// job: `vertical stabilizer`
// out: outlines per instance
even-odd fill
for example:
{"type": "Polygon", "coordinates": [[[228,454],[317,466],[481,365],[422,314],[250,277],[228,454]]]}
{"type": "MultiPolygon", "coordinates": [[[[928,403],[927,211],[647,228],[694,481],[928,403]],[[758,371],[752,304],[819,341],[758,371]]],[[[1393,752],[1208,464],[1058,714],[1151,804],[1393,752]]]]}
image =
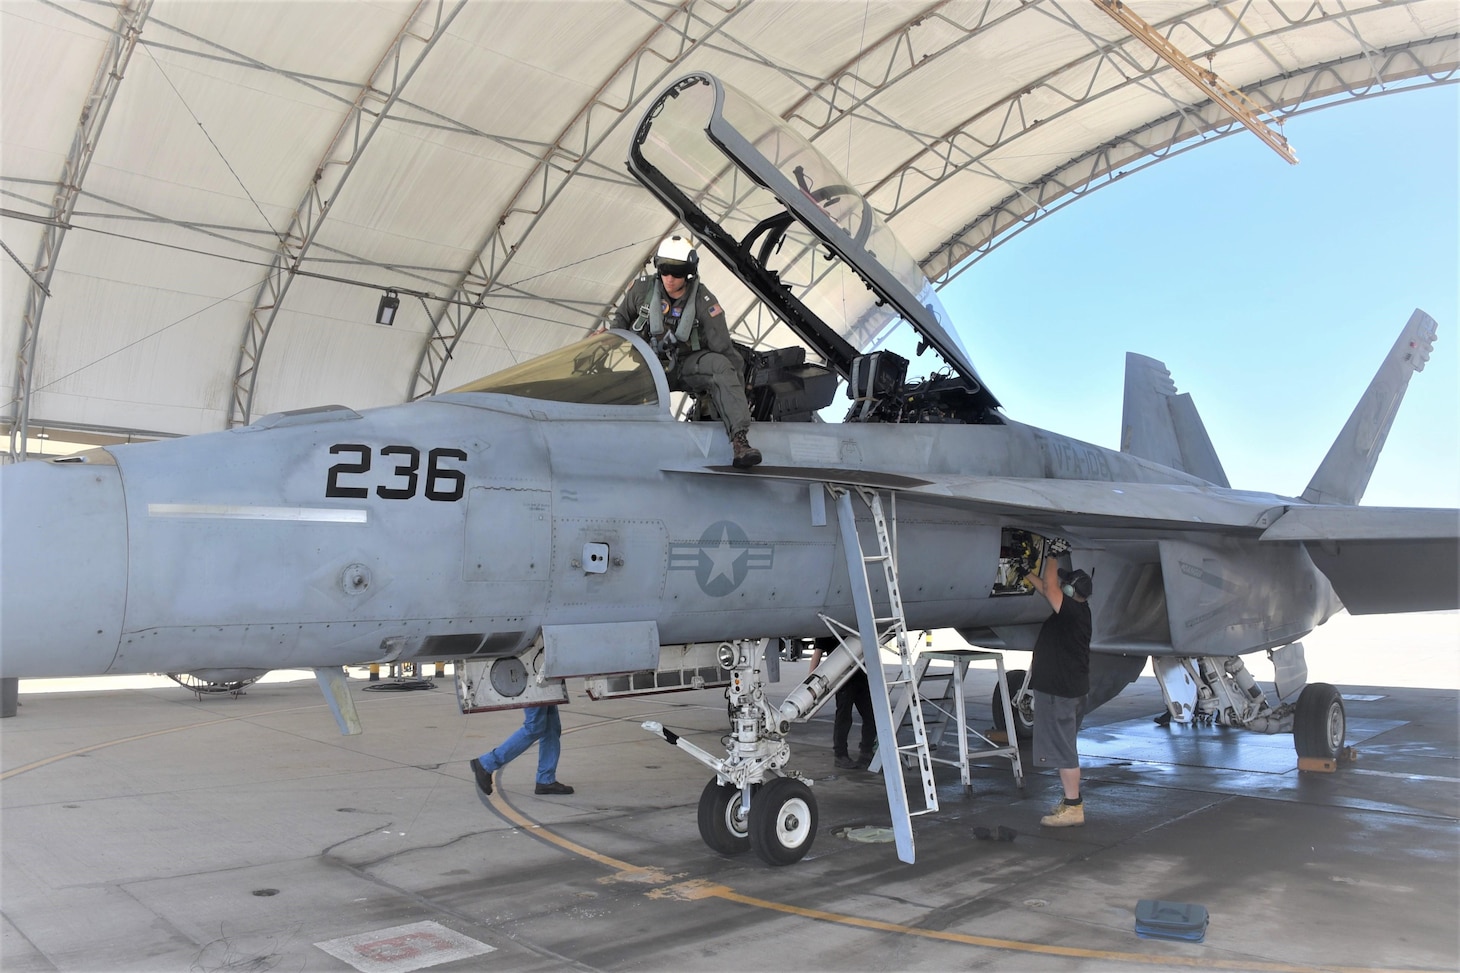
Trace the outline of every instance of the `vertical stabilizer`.
{"type": "Polygon", "coordinates": [[[1178,393],[1167,368],[1162,362],[1129,352],[1126,361],[1121,450],[1132,455],[1198,476],[1212,483],[1225,487],[1230,485],[1212,444],[1189,394],[1178,393]]]}
{"type": "Polygon", "coordinates": [[[1412,374],[1422,370],[1430,355],[1438,326],[1428,314],[1416,309],[1302,495],[1304,501],[1317,504],[1357,504],[1364,493],[1412,374]]]}

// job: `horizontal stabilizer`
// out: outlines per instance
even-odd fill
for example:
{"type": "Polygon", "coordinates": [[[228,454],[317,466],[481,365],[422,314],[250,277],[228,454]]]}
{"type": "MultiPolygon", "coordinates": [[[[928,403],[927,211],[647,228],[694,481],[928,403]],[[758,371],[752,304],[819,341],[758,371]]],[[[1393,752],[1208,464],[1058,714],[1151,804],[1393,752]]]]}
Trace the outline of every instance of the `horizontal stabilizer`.
{"type": "Polygon", "coordinates": [[[1190,395],[1178,392],[1165,365],[1160,361],[1128,352],[1126,362],[1121,450],[1131,455],[1186,472],[1223,487],[1230,485],[1190,395]]]}
{"type": "Polygon", "coordinates": [[[1409,320],[1302,495],[1303,500],[1316,504],[1356,504],[1364,493],[1412,375],[1424,368],[1437,335],[1436,322],[1423,311],[1416,308],[1409,320]]]}
{"type": "Polygon", "coordinates": [[[1336,593],[1351,615],[1460,609],[1460,511],[1452,509],[1315,506],[1291,508],[1260,536],[1263,542],[1303,542],[1316,566],[1327,576],[1336,593]]]}

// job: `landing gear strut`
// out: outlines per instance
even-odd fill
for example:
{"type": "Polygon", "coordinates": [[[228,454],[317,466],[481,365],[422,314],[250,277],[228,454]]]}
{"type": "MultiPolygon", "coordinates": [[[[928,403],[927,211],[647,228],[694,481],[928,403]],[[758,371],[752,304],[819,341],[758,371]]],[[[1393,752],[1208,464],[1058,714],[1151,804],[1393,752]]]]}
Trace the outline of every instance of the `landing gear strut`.
{"type": "Polygon", "coordinates": [[[1023,690],[1026,674],[1026,670],[1012,670],[1006,673],[1004,686],[995,686],[991,703],[994,729],[1005,730],[1003,700],[1006,693],[1013,693],[1011,709],[1014,721],[1016,738],[1022,742],[1033,738],[1033,698],[1032,691],[1023,690]]]}
{"type": "Polygon", "coordinates": [[[1280,698],[1288,695],[1298,686],[1304,686],[1296,701],[1273,705],[1245,667],[1241,657],[1161,657],[1153,660],[1153,666],[1163,691],[1169,722],[1182,723],[1201,722],[1240,727],[1264,733],[1292,733],[1297,757],[1334,760],[1345,750],[1346,716],[1341,696],[1336,688],[1323,682],[1304,685],[1307,672],[1300,643],[1293,643],[1271,653],[1277,672],[1277,693],[1280,698]]]}
{"type": "Polygon", "coordinates": [[[785,770],[791,751],[785,740],[790,721],[766,700],[760,661],[766,651],[779,651],[776,640],[724,642],[719,649],[719,663],[731,676],[727,691],[732,728],[726,757],[717,757],[653,721],[642,724],[711,768],[717,774],[704,787],[697,809],[700,835],[708,847],[719,854],[734,855],[751,850],[768,865],[788,865],[800,860],[812,848],[818,820],[816,800],[806,780],[785,770]]]}

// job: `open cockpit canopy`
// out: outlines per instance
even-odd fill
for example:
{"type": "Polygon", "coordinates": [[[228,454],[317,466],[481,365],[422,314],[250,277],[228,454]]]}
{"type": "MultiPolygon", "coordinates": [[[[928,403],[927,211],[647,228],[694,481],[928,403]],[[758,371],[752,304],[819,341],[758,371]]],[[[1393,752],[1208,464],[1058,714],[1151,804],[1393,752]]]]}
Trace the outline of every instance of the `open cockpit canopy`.
{"type": "MultiPolygon", "coordinates": [[[[812,421],[832,400],[838,376],[853,403],[848,422],[1003,422],[997,402],[977,375],[929,281],[867,200],[803,137],[741,93],[705,73],[675,81],[656,99],[640,124],[630,150],[629,169],[826,364],[806,362],[804,349],[745,349],[750,414],[756,421],[812,421]],[[932,348],[944,364],[930,377],[908,382],[906,357],[916,345],[916,355],[932,348]]],[[[622,330],[601,333],[452,390],[493,393],[588,406],[657,406],[668,401],[668,386],[662,367],[640,338],[622,330]]],[[[710,418],[699,401],[691,408],[691,418],[710,418]]]]}
{"type": "Polygon", "coordinates": [[[940,396],[960,400],[955,412],[966,421],[990,421],[998,403],[979,378],[933,290],[918,265],[867,201],[809,141],[742,93],[704,72],[675,81],[651,104],[635,134],[628,159],[629,170],[691,230],[837,374],[855,386],[868,353],[884,348],[908,326],[916,330],[919,353],[930,346],[948,366],[940,396]]]}

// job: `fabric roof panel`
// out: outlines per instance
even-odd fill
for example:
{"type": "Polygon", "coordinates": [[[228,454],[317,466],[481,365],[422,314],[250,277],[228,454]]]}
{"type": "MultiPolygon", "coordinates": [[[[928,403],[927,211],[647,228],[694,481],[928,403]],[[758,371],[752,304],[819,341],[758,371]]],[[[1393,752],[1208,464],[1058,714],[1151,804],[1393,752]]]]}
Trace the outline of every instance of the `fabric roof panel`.
{"type": "MultiPolygon", "coordinates": [[[[415,372],[430,330],[420,303],[405,297],[395,329],[371,325],[380,285],[424,290],[444,299],[469,270],[468,294],[489,284],[487,301],[461,336],[442,388],[575,336],[620,294],[672,220],[622,169],[628,141],[646,97],[690,70],[710,70],[800,125],[857,183],[919,257],[944,274],[943,252],[967,252],[963,234],[1058,198],[1057,185],[1079,187],[1101,145],[1117,164],[1229,120],[1093,4],[1066,1],[836,4],[779,0],[734,5],[690,0],[683,6],[477,0],[463,9],[411,79],[323,219],[302,268],[362,284],[295,279],[261,355],[254,412],[318,405],[322,387],[349,406],[420,391],[415,372]],[[372,353],[384,360],[362,368],[356,356],[372,353]],[[309,336],[312,319],[330,340],[309,336]]],[[[142,339],[177,354],[171,374],[226,373],[220,382],[187,381],[161,402],[116,355],[85,367],[87,395],[60,397],[54,384],[34,393],[56,419],[94,415],[106,403],[117,425],[184,432],[227,414],[241,338],[266,268],[354,99],[415,7],[409,3],[156,2],[100,140],[40,331],[41,360],[64,368],[85,362],[84,351],[48,351],[51,341],[102,347],[196,311],[218,347],[206,351],[186,338],[142,339]],[[117,232],[154,244],[118,244],[117,232]],[[169,405],[196,393],[191,410],[169,405]]],[[[1208,47],[1225,82],[1250,85],[1273,78],[1271,98],[1287,101],[1360,91],[1382,70],[1398,75],[1453,61],[1460,8],[1448,0],[1352,0],[1339,17],[1262,0],[1144,4],[1139,12],[1201,64],[1208,47]],[[1369,53],[1387,48],[1418,52],[1411,60],[1369,53]]],[[[0,3],[0,77],[7,110],[0,124],[0,177],[10,209],[45,214],[116,11],[102,3],[0,3]]],[[[29,282],[13,264],[0,297],[6,355],[14,361],[29,282]]],[[[730,276],[709,263],[705,278],[749,338],[761,314],[730,276]]],[[[2,224],[7,245],[32,262],[43,230],[11,217],[2,224]]]]}
{"type": "Polygon", "coordinates": [[[106,46],[106,32],[111,24],[94,26],[53,8],[34,4],[12,4],[6,14],[21,18],[21,24],[0,31],[0,89],[7,93],[0,116],[0,134],[5,150],[4,167],[6,175],[55,180],[70,148],[83,103],[106,46]],[[12,152],[23,148],[27,154],[12,156],[12,152]]]}
{"type": "Polygon", "coordinates": [[[357,291],[349,302],[335,307],[330,314],[319,314],[311,300],[309,313],[285,309],[278,314],[266,354],[286,354],[289,368],[263,367],[255,391],[255,417],[298,408],[306,401],[313,405],[340,404],[359,409],[405,401],[409,373],[401,364],[412,360],[419,346],[419,332],[374,324],[375,302],[357,291]]]}
{"type": "Polygon", "coordinates": [[[287,3],[265,2],[223,2],[201,3],[196,0],[156,0],[143,34],[149,42],[196,52],[200,59],[215,63],[219,59],[255,62],[277,72],[295,74],[316,79],[336,79],[356,88],[366,81],[405,23],[415,2],[338,2],[334,0],[291,0],[287,3]]]}

